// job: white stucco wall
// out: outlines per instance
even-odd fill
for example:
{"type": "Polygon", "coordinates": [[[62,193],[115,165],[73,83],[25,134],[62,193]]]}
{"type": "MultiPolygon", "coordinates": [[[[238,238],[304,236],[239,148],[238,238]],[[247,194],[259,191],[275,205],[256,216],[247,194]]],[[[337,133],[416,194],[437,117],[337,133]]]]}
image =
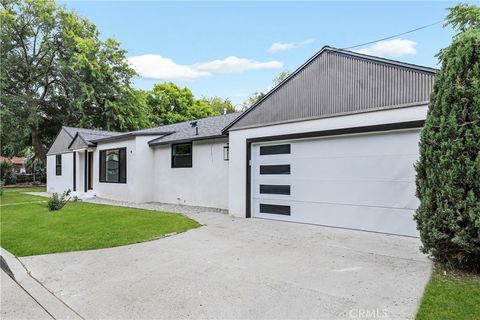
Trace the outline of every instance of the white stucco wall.
{"type": "Polygon", "coordinates": [[[47,191],[52,192],[61,193],[69,189],[73,191],[73,153],[65,153],[61,154],[62,158],[62,174],[59,176],[56,175],[56,155],[47,155],[47,191]]]}
{"type": "Polygon", "coordinates": [[[154,174],[155,170],[155,165],[154,150],[148,145],[148,141],[155,139],[157,136],[138,136],[135,140],[135,162],[134,166],[135,174],[135,202],[140,203],[154,201],[154,182],[156,175],[154,174]]]}
{"type": "Polygon", "coordinates": [[[229,214],[239,217],[245,217],[246,211],[246,139],[253,138],[298,133],[364,126],[420,120],[425,120],[428,106],[419,106],[389,110],[372,112],[299,122],[295,122],[247,129],[233,130],[229,131],[230,158],[229,165],[229,214]]]}
{"type": "Polygon", "coordinates": [[[98,143],[98,144],[94,152],[93,161],[94,162],[93,169],[93,190],[98,197],[115,200],[131,202],[136,202],[136,196],[137,192],[136,187],[136,163],[135,165],[136,157],[136,147],[135,138],[130,139],[108,142],[98,143]],[[99,182],[99,151],[118,148],[126,147],[127,167],[127,183],[117,183],[99,182]]]}
{"type": "Polygon", "coordinates": [[[228,173],[229,161],[223,160],[223,149],[227,144],[228,140],[225,138],[220,139],[213,139],[193,142],[193,163],[192,168],[171,168],[171,145],[159,146],[154,149],[154,176],[150,176],[150,180],[154,180],[153,189],[153,201],[159,202],[192,205],[228,209],[228,173]]]}

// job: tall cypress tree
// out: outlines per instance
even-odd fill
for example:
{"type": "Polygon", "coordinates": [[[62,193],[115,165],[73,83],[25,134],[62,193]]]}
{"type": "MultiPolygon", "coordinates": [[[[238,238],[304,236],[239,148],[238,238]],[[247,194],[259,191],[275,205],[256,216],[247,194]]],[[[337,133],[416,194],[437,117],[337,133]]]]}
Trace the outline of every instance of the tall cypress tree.
{"type": "Polygon", "coordinates": [[[420,158],[416,165],[417,177],[417,195],[421,203],[415,216],[423,245],[422,251],[430,254],[435,260],[448,266],[478,271],[480,267],[480,8],[470,5],[460,5],[449,9],[450,13],[447,18],[447,23],[459,32],[453,39],[452,44],[437,55],[442,65],[436,76],[425,125],[421,133],[420,146],[420,158]]]}

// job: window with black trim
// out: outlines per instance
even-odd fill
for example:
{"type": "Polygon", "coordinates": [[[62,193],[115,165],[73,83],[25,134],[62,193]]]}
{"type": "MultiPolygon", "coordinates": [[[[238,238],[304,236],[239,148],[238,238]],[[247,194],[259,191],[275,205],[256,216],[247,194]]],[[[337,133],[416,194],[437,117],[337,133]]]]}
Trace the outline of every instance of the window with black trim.
{"type": "Polygon", "coordinates": [[[286,154],[290,154],[291,152],[291,148],[290,144],[283,144],[281,145],[274,145],[264,146],[260,146],[260,155],[269,155],[286,154]]]}
{"type": "Polygon", "coordinates": [[[171,167],[174,168],[188,168],[192,167],[192,143],[190,142],[188,143],[176,144],[172,144],[172,152],[171,167]]]}
{"type": "Polygon", "coordinates": [[[127,165],[126,152],[126,148],[120,148],[118,149],[100,150],[99,155],[100,159],[99,163],[100,163],[99,173],[100,177],[100,182],[111,183],[126,183],[127,165]]]}
{"type": "Polygon", "coordinates": [[[260,194],[271,194],[286,195],[290,195],[290,185],[268,185],[260,184],[260,194]]]}
{"type": "Polygon", "coordinates": [[[285,205],[281,205],[267,204],[260,203],[260,213],[272,214],[285,215],[290,216],[291,214],[291,210],[290,206],[285,205]]]}
{"type": "Polygon", "coordinates": [[[56,174],[57,176],[61,176],[62,174],[62,155],[60,154],[58,155],[56,155],[56,174]]]}
{"type": "Polygon", "coordinates": [[[283,174],[288,175],[290,174],[290,165],[260,165],[260,175],[274,175],[278,174],[283,175],[283,174]]]}

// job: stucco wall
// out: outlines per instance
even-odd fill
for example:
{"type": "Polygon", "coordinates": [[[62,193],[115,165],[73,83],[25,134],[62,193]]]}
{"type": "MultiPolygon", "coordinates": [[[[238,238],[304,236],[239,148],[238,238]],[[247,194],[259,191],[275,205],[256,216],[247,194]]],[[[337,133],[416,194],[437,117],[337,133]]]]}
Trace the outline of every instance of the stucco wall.
{"type": "Polygon", "coordinates": [[[73,153],[65,153],[61,154],[62,158],[62,174],[59,176],[56,175],[56,155],[51,155],[47,156],[47,191],[61,193],[69,189],[73,191],[73,153]]]}
{"type": "Polygon", "coordinates": [[[136,167],[135,163],[136,159],[136,146],[135,139],[130,139],[126,140],[123,140],[111,142],[99,143],[94,152],[93,160],[94,164],[93,173],[93,189],[98,197],[122,201],[135,202],[136,200],[136,167]],[[127,183],[117,183],[99,182],[99,151],[118,148],[126,147],[127,165],[127,183]]]}
{"type": "Polygon", "coordinates": [[[307,121],[289,123],[242,130],[233,130],[229,132],[230,155],[229,168],[229,214],[239,217],[245,217],[246,193],[246,139],[251,138],[297,133],[363,126],[419,120],[426,119],[427,106],[418,106],[385,111],[370,112],[366,113],[329,118],[307,121]]]}
{"type": "Polygon", "coordinates": [[[227,145],[228,139],[209,139],[211,140],[193,141],[193,164],[192,168],[171,168],[171,145],[159,146],[154,149],[154,175],[149,178],[154,181],[154,189],[153,200],[159,202],[202,206],[228,209],[228,173],[229,161],[224,161],[223,156],[223,148],[227,145]]]}

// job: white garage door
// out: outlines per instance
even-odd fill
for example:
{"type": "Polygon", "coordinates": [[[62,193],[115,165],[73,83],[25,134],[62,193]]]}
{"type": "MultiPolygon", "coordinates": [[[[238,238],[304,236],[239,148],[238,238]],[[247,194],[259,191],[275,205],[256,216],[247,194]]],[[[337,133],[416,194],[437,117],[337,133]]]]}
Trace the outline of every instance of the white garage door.
{"type": "Polygon", "coordinates": [[[251,212],[254,217],[308,223],[412,236],[419,236],[412,216],[419,203],[415,195],[415,172],[413,166],[418,157],[419,130],[406,130],[377,133],[328,137],[301,140],[279,141],[264,143],[254,143],[251,147],[251,212]]]}

